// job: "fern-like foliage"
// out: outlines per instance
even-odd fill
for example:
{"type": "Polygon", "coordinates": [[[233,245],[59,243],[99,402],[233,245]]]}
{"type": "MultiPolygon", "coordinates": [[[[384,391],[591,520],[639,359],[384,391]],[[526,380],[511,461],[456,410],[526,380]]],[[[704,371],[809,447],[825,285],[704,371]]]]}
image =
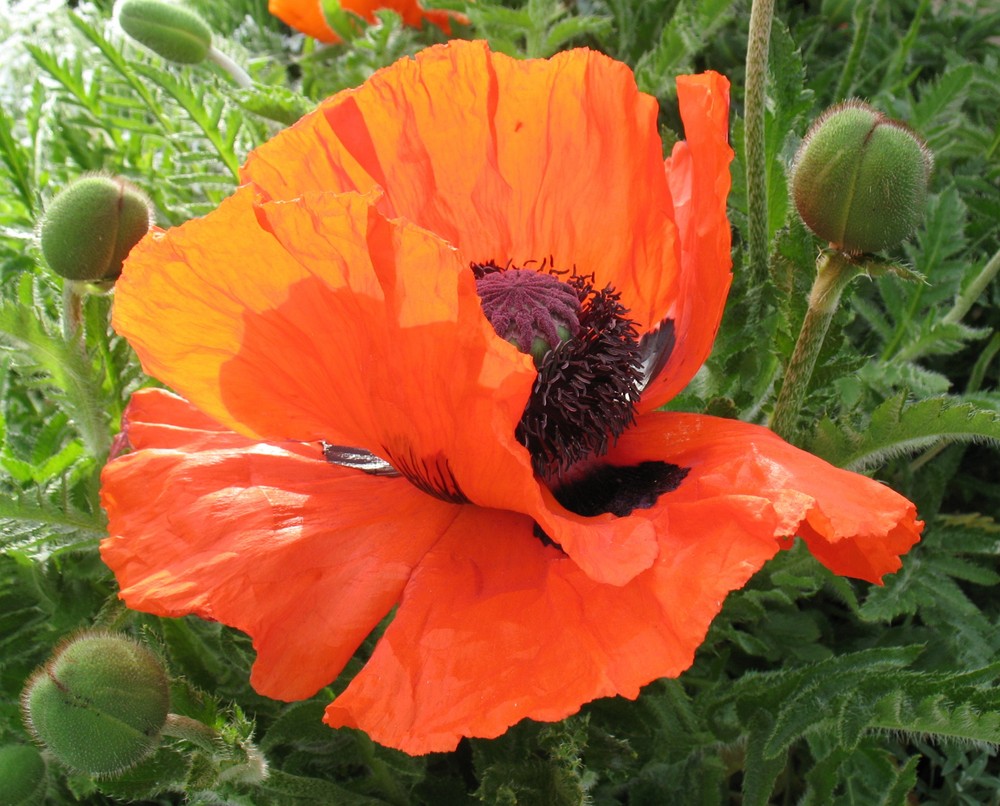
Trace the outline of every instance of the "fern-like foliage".
{"type": "Polygon", "coordinates": [[[895,457],[908,454],[939,442],[986,442],[1000,445],[1000,418],[995,411],[982,409],[971,403],[964,403],[954,398],[939,397],[907,402],[907,395],[901,392],[880,405],[863,425],[836,424],[827,419],[820,423],[808,449],[838,466],[859,470],[878,466],[895,457]]]}

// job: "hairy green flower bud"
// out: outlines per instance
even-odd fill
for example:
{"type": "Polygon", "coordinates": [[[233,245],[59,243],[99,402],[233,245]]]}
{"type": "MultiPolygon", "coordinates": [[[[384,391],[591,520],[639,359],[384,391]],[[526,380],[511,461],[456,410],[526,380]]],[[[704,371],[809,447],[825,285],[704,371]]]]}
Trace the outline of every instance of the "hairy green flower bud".
{"type": "Polygon", "coordinates": [[[45,763],[39,751],[34,747],[27,745],[7,745],[0,748],[0,803],[4,806],[33,806],[44,802],[47,788],[47,776],[45,763]]]}
{"type": "Polygon", "coordinates": [[[119,7],[118,14],[119,24],[127,34],[165,59],[178,63],[189,64],[199,63],[205,59],[212,44],[212,32],[205,20],[197,13],[185,7],[161,0],[125,0],[119,7]]]}
{"type": "Polygon", "coordinates": [[[63,189],[48,206],[40,226],[41,249],[50,267],[64,278],[79,281],[113,280],[121,273],[123,261],[131,249],[148,231],[152,222],[151,204],[142,192],[121,178],[99,175],[81,177],[63,189]]]}
{"type": "Polygon", "coordinates": [[[72,768],[96,775],[115,774],[134,766],[159,747],[161,731],[167,720],[169,701],[168,681],[161,662],[149,649],[125,637],[107,633],[82,633],[60,646],[51,659],[33,674],[22,693],[22,706],[26,722],[33,734],[63,763],[72,768]]]}
{"type": "Polygon", "coordinates": [[[924,143],[904,124],[890,119],[861,101],[850,101],[827,110],[814,122],[795,157],[792,181],[792,193],[799,214],[812,231],[846,253],[874,252],[895,246],[911,234],[921,219],[933,160],[924,143]]]}

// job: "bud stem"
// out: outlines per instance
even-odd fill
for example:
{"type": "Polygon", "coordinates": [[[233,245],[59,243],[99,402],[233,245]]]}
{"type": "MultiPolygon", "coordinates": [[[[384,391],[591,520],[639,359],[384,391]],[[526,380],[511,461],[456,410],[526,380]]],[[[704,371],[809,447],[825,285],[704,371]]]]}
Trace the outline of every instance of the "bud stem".
{"type": "Polygon", "coordinates": [[[220,746],[220,735],[216,730],[193,718],[170,713],[162,730],[162,735],[187,741],[192,743],[211,753],[218,751],[220,746]]]}
{"type": "Polygon", "coordinates": [[[62,304],[63,308],[62,327],[65,341],[70,344],[78,343],[82,344],[83,325],[82,296],[79,285],[74,281],[66,279],[63,284],[62,304]]]}
{"type": "Polygon", "coordinates": [[[206,54],[206,58],[214,63],[231,76],[234,82],[242,89],[248,89],[254,86],[253,80],[247,72],[233,60],[215,47],[211,46],[206,54]]]}
{"type": "Polygon", "coordinates": [[[1000,250],[993,255],[980,272],[959,295],[950,311],[943,317],[942,321],[947,324],[957,324],[967,313],[1000,271],[1000,250]]]}
{"type": "Polygon", "coordinates": [[[363,760],[368,767],[374,782],[379,789],[381,794],[387,801],[395,806],[404,806],[409,800],[396,777],[381,759],[376,755],[374,742],[365,734],[356,730],[355,735],[363,760]]]}
{"type": "Polygon", "coordinates": [[[854,31],[850,52],[844,66],[836,89],[833,98],[838,100],[849,97],[853,89],[858,65],[867,40],[876,3],[861,3],[855,7],[852,16],[854,31]]]}
{"type": "Polygon", "coordinates": [[[753,0],[749,28],[749,38],[746,62],[744,149],[745,153],[748,217],[749,288],[759,288],[767,278],[769,253],[768,234],[768,210],[765,141],[765,93],[770,36],[775,0],[753,0]]]}
{"type": "Polygon", "coordinates": [[[771,420],[770,426],[773,431],[784,438],[793,441],[797,431],[797,422],[816,362],[843,291],[851,280],[861,271],[839,251],[824,252],[817,261],[817,274],[810,294],[808,307],[796,345],[792,354],[771,420]]]}

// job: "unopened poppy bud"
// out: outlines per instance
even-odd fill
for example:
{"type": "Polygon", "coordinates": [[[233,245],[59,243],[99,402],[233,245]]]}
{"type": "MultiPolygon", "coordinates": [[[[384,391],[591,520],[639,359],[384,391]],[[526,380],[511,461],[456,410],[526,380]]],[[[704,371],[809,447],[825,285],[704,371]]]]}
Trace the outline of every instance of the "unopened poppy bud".
{"type": "Polygon", "coordinates": [[[861,101],[850,101],[827,110],[815,122],[804,139],[794,160],[792,190],[798,212],[812,231],[846,253],[874,252],[895,246],[912,233],[922,215],[933,159],[925,144],[905,125],[889,118],[861,101]]]}
{"type": "Polygon", "coordinates": [[[33,806],[45,802],[47,784],[46,765],[39,751],[34,747],[27,745],[8,745],[0,748],[0,803],[4,806],[33,806]]]}
{"type": "Polygon", "coordinates": [[[96,175],[80,178],[63,189],[48,206],[40,227],[41,249],[49,266],[58,274],[67,279],[81,281],[113,280],[121,273],[123,261],[131,249],[148,231],[152,222],[151,204],[142,192],[121,178],[96,175]]]}
{"type": "Polygon", "coordinates": [[[168,681],[162,664],[150,650],[127,638],[107,633],[84,633],[63,644],[48,662],[33,674],[22,693],[22,706],[26,723],[34,735],[63,763],[72,768],[96,775],[115,774],[132,767],[159,747],[161,732],[167,720],[169,701],[168,681]]]}
{"type": "Polygon", "coordinates": [[[189,64],[199,63],[205,59],[212,45],[212,31],[201,15],[185,7],[161,0],[124,0],[118,11],[119,24],[127,34],[165,59],[178,63],[189,64]]]}

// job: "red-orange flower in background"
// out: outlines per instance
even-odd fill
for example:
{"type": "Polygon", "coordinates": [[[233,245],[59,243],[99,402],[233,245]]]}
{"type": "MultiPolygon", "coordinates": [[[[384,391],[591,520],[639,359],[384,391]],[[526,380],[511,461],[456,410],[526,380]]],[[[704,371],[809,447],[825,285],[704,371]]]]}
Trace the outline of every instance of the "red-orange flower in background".
{"type": "Polygon", "coordinates": [[[110,536],[101,546],[128,606],[165,616],[200,614],[248,632],[258,653],[251,682],[262,694],[281,699],[306,698],[331,681],[392,607],[398,609],[362,670],[326,710],[329,725],[359,727],[384,744],[415,753],[453,749],[461,736],[493,737],[523,718],[557,721],[602,695],[636,697],[642,684],[686,670],[725,597],[799,534],[819,560],[836,572],[875,581],[896,568],[921,531],[911,502],[872,480],[831,467],[758,426],[705,416],[654,411],[688,382],[710,352],[730,283],[728,89],[717,73],[678,78],[678,96],[686,137],[663,163],[655,100],[639,92],[627,67],[585,49],[525,62],[491,53],[484,44],[452,42],[380,71],[359,89],[339,93],[249,157],[240,190],[207,217],[147,237],[131,254],[117,289],[114,326],[132,342],[145,368],[188,400],[155,389],[137,393],[128,411],[127,437],[134,451],[109,463],[103,477],[110,536]]]}
{"type": "MultiPolygon", "coordinates": [[[[446,34],[450,34],[452,21],[469,22],[464,15],[448,11],[423,8],[417,0],[340,0],[339,4],[342,9],[357,15],[369,22],[375,22],[375,11],[382,9],[393,10],[399,14],[404,24],[419,29],[425,20],[437,26],[446,34]]],[[[339,42],[340,38],[329,26],[323,13],[321,0],[268,0],[269,12],[291,27],[318,40],[329,43],[339,42]]]]}

